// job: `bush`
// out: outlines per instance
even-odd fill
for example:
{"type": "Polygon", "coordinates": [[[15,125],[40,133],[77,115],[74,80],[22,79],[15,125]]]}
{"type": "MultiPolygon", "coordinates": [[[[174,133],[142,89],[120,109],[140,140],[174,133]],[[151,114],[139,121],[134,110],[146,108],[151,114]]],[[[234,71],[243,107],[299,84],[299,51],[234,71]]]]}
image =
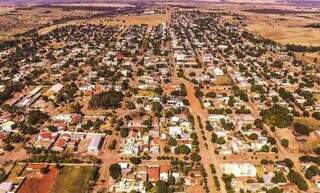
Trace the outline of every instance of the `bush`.
{"type": "Polygon", "coordinates": [[[254,140],[258,139],[258,135],[255,133],[253,133],[248,136],[248,137],[250,140],[254,140]]]}
{"type": "Polygon", "coordinates": [[[313,149],[313,152],[318,155],[320,155],[320,147],[317,147],[313,149]]]}
{"type": "Polygon", "coordinates": [[[161,180],[160,179],[157,183],[156,181],[156,192],[159,193],[167,193],[169,192],[169,188],[167,183],[161,180]]]}
{"type": "Polygon", "coordinates": [[[127,137],[129,133],[129,129],[127,128],[122,128],[120,132],[120,134],[122,138],[126,138],[127,137]]]}
{"type": "Polygon", "coordinates": [[[170,147],[166,146],[163,148],[163,149],[165,153],[170,153],[171,151],[170,152],[170,147]]]}
{"type": "Polygon", "coordinates": [[[267,190],[266,193],[283,193],[283,189],[282,191],[279,187],[274,187],[272,188],[267,190]]]}
{"type": "Polygon", "coordinates": [[[272,179],[272,182],[275,183],[286,183],[287,181],[285,176],[282,171],[277,171],[276,170],[275,175],[272,179]]]}
{"type": "Polygon", "coordinates": [[[211,135],[212,138],[211,139],[212,142],[215,143],[216,143],[218,137],[216,133],[213,132],[211,135]]]}
{"type": "Polygon", "coordinates": [[[116,146],[116,142],[117,143],[115,139],[114,138],[108,147],[110,150],[114,150],[116,146]]]}
{"type": "Polygon", "coordinates": [[[296,122],[295,122],[293,126],[293,127],[297,133],[300,133],[298,134],[309,136],[309,134],[310,134],[312,130],[307,126],[303,124],[296,122]]]}
{"type": "Polygon", "coordinates": [[[319,174],[319,170],[318,166],[314,165],[313,165],[309,167],[308,167],[305,174],[305,177],[310,180],[313,178],[311,177],[317,176],[319,174]]]}
{"type": "Polygon", "coordinates": [[[168,142],[169,145],[172,146],[177,146],[177,142],[176,139],[171,137],[168,142]]]}
{"type": "Polygon", "coordinates": [[[269,146],[267,145],[266,145],[262,146],[262,148],[260,150],[260,152],[269,152],[270,150],[269,146]]]}
{"type": "Polygon", "coordinates": [[[181,145],[177,146],[174,150],[176,154],[189,154],[191,151],[188,146],[184,145],[181,145]]]}
{"type": "Polygon", "coordinates": [[[315,112],[312,114],[312,118],[313,117],[318,120],[320,120],[320,112],[315,112]]]}
{"type": "Polygon", "coordinates": [[[14,146],[10,145],[12,144],[6,143],[3,148],[4,151],[12,151],[14,148],[14,146]]]}
{"type": "Polygon", "coordinates": [[[286,148],[288,148],[289,144],[289,140],[287,139],[282,139],[281,141],[281,145],[286,148]]]}
{"type": "Polygon", "coordinates": [[[40,123],[41,123],[48,119],[50,117],[45,113],[44,113],[39,110],[33,110],[29,112],[28,116],[27,121],[30,125],[34,125],[40,123]]]}
{"type": "Polygon", "coordinates": [[[211,173],[214,174],[216,173],[216,170],[214,165],[212,164],[210,164],[211,173]]]}
{"type": "Polygon", "coordinates": [[[292,168],[294,164],[293,161],[287,158],[283,160],[283,162],[287,167],[291,169],[292,168]]]}
{"type": "Polygon", "coordinates": [[[109,170],[110,176],[115,180],[119,179],[121,175],[121,168],[119,164],[112,164],[111,166],[110,164],[109,170]]]}
{"type": "Polygon", "coordinates": [[[135,165],[139,165],[141,163],[141,159],[136,157],[132,157],[128,159],[131,160],[129,161],[135,165]]]}
{"type": "Polygon", "coordinates": [[[218,139],[217,137],[216,143],[221,145],[225,143],[225,139],[223,137],[219,137],[218,139]]]}
{"type": "Polygon", "coordinates": [[[307,191],[308,190],[308,186],[304,178],[299,173],[294,171],[295,170],[291,170],[288,175],[287,177],[289,181],[297,185],[299,189],[303,191],[307,191]]]}
{"type": "Polygon", "coordinates": [[[49,168],[48,167],[44,167],[40,169],[40,172],[43,174],[47,174],[49,172],[49,168]]]}
{"type": "Polygon", "coordinates": [[[197,162],[201,160],[201,157],[198,153],[194,152],[192,154],[191,152],[190,158],[191,160],[197,162]]]}

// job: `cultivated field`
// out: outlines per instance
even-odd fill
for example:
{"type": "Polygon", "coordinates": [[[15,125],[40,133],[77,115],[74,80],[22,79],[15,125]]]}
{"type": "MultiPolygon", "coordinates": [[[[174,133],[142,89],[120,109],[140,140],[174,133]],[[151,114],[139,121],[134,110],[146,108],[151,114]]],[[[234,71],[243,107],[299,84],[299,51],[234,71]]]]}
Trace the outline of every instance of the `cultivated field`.
{"type": "Polygon", "coordinates": [[[88,190],[88,183],[93,167],[89,166],[65,166],[64,168],[60,169],[59,173],[54,184],[50,193],[86,193],[88,190]]]}

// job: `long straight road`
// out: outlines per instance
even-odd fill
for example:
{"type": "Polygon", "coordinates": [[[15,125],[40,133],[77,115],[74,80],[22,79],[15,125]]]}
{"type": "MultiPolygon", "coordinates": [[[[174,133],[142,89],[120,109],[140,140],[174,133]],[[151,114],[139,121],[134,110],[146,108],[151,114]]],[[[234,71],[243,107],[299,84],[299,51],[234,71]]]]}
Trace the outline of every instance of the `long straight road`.
{"type": "MultiPolygon", "coordinates": [[[[199,141],[199,146],[200,152],[199,152],[202,159],[201,161],[208,175],[208,185],[210,193],[218,193],[216,192],[226,193],[225,185],[222,179],[222,173],[219,164],[217,155],[214,152],[214,147],[211,143],[210,138],[211,140],[211,134],[205,131],[205,137],[208,139],[209,143],[206,147],[206,143],[202,137],[201,128],[199,127],[199,123],[196,116],[200,116],[203,126],[204,124],[204,120],[208,117],[208,113],[203,109],[198,99],[195,95],[195,91],[194,84],[182,78],[177,77],[177,65],[173,56],[173,50],[169,44],[171,52],[169,55],[169,59],[173,66],[173,76],[172,83],[177,85],[184,84],[186,88],[187,92],[187,96],[186,97],[190,103],[189,109],[194,118],[195,124],[195,131],[198,137],[199,141]],[[219,191],[216,189],[214,181],[214,176],[211,172],[210,166],[212,163],[215,167],[216,171],[216,176],[218,177],[221,190],[219,191]]],[[[167,24],[166,24],[168,33],[170,31],[171,17],[171,9],[169,9],[166,14],[167,18],[166,20],[167,24]]]]}
{"type": "Polygon", "coordinates": [[[205,131],[205,137],[206,137],[208,141],[207,146],[205,145],[206,143],[203,139],[197,116],[200,116],[202,125],[205,125],[205,120],[208,116],[208,114],[202,107],[197,97],[196,99],[194,85],[188,81],[184,79],[179,79],[181,83],[183,83],[186,87],[187,93],[187,97],[186,97],[190,103],[190,104],[189,108],[191,113],[195,119],[195,130],[198,136],[199,140],[200,154],[202,158],[202,162],[208,174],[208,185],[211,193],[212,192],[218,192],[216,189],[213,178],[214,175],[211,173],[210,164],[214,164],[216,170],[216,174],[219,180],[219,181],[221,188],[220,192],[222,193],[226,193],[225,185],[223,181],[222,180],[222,172],[220,168],[219,158],[218,157],[214,152],[214,147],[210,140],[211,139],[211,135],[209,132],[205,131]]]}

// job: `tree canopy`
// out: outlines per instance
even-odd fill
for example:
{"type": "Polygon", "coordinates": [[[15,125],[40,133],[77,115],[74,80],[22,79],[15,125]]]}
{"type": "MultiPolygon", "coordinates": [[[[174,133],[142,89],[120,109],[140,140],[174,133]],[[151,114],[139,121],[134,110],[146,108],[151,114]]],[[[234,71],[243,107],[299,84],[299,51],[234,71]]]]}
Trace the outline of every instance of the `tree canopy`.
{"type": "Polygon", "coordinates": [[[110,90],[110,91],[103,92],[95,95],[91,98],[89,102],[89,106],[92,108],[103,108],[107,109],[112,108],[117,108],[121,105],[123,98],[124,97],[122,93],[114,90],[110,90]]]}
{"type": "Polygon", "coordinates": [[[270,125],[280,127],[278,128],[283,128],[287,127],[291,125],[293,121],[293,116],[289,114],[289,110],[286,108],[279,105],[273,105],[272,107],[267,110],[262,112],[263,121],[270,125]]]}

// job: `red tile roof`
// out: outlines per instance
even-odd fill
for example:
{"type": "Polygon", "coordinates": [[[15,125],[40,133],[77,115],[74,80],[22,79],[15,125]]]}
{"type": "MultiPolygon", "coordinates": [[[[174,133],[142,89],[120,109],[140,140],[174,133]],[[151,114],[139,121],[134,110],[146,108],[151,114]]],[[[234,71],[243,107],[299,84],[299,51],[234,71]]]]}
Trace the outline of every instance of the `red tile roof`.
{"type": "Polygon", "coordinates": [[[170,165],[168,164],[161,164],[160,167],[160,173],[168,173],[170,170],[170,165]]]}
{"type": "Polygon", "coordinates": [[[159,167],[150,167],[147,169],[148,177],[149,181],[152,182],[156,182],[160,180],[160,172],[159,167]]]}

